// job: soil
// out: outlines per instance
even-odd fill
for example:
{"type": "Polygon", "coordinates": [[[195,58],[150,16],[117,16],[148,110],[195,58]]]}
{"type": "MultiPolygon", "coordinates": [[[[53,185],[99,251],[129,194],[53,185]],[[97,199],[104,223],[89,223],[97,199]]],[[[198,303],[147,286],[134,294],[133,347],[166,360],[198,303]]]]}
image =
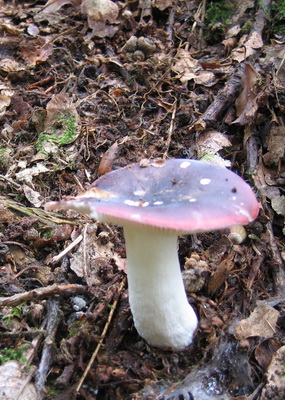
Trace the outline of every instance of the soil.
{"type": "Polygon", "coordinates": [[[285,1],[162,1],[58,0],[50,1],[0,0],[0,190],[0,370],[0,395],[10,399],[98,399],[280,400],[285,397],[284,363],[285,303],[284,249],[285,181],[284,156],[285,135],[284,120],[285,100],[284,33],[285,1]],[[129,307],[126,274],[126,254],[122,227],[99,223],[72,211],[51,212],[44,209],[45,203],[76,195],[87,189],[99,176],[134,162],[173,158],[193,158],[215,163],[231,169],[250,184],[260,203],[259,216],[233,241],[227,230],[180,237],[179,256],[188,298],[199,318],[199,326],[193,344],[180,352],[150,347],[136,332],[129,307]]]}

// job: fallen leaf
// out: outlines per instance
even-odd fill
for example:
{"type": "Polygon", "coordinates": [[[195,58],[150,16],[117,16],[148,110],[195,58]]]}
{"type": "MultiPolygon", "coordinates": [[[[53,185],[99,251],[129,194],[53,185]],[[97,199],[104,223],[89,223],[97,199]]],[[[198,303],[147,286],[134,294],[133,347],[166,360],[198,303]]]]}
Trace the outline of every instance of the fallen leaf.
{"type": "Polygon", "coordinates": [[[119,9],[118,5],[110,0],[84,0],[81,5],[81,9],[82,13],[87,15],[88,23],[89,28],[93,30],[93,34],[94,34],[100,37],[110,36],[116,32],[117,28],[113,29],[107,24],[112,24],[116,22],[119,14],[119,9]]]}
{"type": "Polygon", "coordinates": [[[281,347],[280,341],[275,338],[271,337],[264,340],[255,347],[254,354],[255,358],[260,366],[265,370],[266,369],[267,369],[272,359],[273,354],[281,347]]]}
{"type": "Polygon", "coordinates": [[[26,168],[23,170],[17,173],[16,174],[16,179],[19,181],[23,181],[27,183],[28,185],[33,186],[33,185],[32,181],[34,176],[37,176],[41,174],[49,171],[49,169],[42,164],[41,163],[37,163],[36,165],[30,168],[26,168]]]}
{"type": "Polygon", "coordinates": [[[0,94],[0,118],[3,117],[6,111],[6,108],[10,105],[11,101],[12,93],[6,94],[5,92],[0,94]]]}
{"type": "Polygon", "coordinates": [[[236,339],[241,340],[256,336],[262,338],[269,337],[275,334],[277,321],[279,316],[279,312],[272,307],[258,301],[256,307],[249,317],[240,321],[240,322],[236,324],[234,331],[234,335],[236,339]]]}
{"type": "Polygon", "coordinates": [[[250,64],[245,64],[245,70],[243,78],[243,89],[241,93],[236,100],[235,104],[236,108],[236,113],[238,118],[231,123],[234,124],[244,125],[252,121],[258,109],[257,99],[258,95],[256,92],[255,87],[258,81],[258,75],[250,64]]]}
{"type": "Polygon", "coordinates": [[[100,270],[110,265],[111,260],[114,260],[119,270],[125,270],[125,259],[120,258],[114,251],[114,246],[108,235],[103,234],[100,236],[97,235],[97,223],[92,224],[86,225],[86,230],[83,234],[84,238],[81,242],[77,250],[73,253],[72,258],[70,263],[70,267],[80,278],[84,278],[90,287],[97,285],[101,282],[99,274],[100,270]]]}
{"type": "Polygon", "coordinates": [[[28,201],[36,207],[39,208],[43,204],[44,200],[40,194],[40,193],[34,190],[27,185],[25,184],[24,183],[23,188],[24,194],[28,201]]]}
{"type": "Polygon", "coordinates": [[[209,130],[200,134],[196,141],[198,156],[200,158],[207,154],[214,154],[219,153],[217,152],[225,147],[227,147],[231,146],[231,143],[226,136],[220,132],[216,130],[209,130]]]}
{"type": "Polygon", "coordinates": [[[242,62],[246,59],[254,55],[257,49],[260,49],[263,45],[263,43],[262,38],[258,32],[253,32],[250,36],[244,35],[240,40],[238,47],[232,51],[232,59],[239,62],[240,63],[242,62]]]}
{"type": "Polygon", "coordinates": [[[42,11],[44,13],[52,13],[57,11],[63,6],[67,4],[70,4],[74,6],[78,6],[80,5],[82,0],[49,0],[42,11]]]}
{"type": "Polygon", "coordinates": [[[154,0],[153,5],[159,9],[159,10],[163,11],[167,8],[172,6],[173,0],[154,0]]]}
{"type": "Polygon", "coordinates": [[[101,176],[108,172],[111,172],[112,170],[112,165],[117,156],[119,148],[118,144],[116,141],[114,144],[110,146],[110,147],[103,155],[98,168],[98,176],[101,176]]]}
{"type": "Polygon", "coordinates": [[[284,370],[285,350],[285,346],[280,347],[274,355],[270,364],[268,368],[266,376],[267,376],[267,382],[261,393],[260,400],[280,400],[285,398],[285,377],[284,370]]]}
{"type": "Polygon", "coordinates": [[[278,165],[279,161],[284,157],[285,151],[285,127],[283,126],[279,126],[273,125],[270,130],[269,134],[268,143],[268,152],[263,155],[263,159],[265,164],[268,165],[275,164],[273,165],[278,165]]]}
{"type": "Polygon", "coordinates": [[[15,361],[9,361],[0,366],[0,399],[11,400],[19,399],[24,400],[38,400],[38,394],[33,383],[28,383],[27,376],[22,365],[15,361]]]}
{"type": "Polygon", "coordinates": [[[47,60],[48,58],[52,53],[53,49],[51,45],[49,43],[45,43],[45,39],[41,38],[43,37],[38,37],[37,39],[21,44],[21,55],[23,59],[24,60],[29,64],[27,65],[33,66],[37,65],[47,60]]]}

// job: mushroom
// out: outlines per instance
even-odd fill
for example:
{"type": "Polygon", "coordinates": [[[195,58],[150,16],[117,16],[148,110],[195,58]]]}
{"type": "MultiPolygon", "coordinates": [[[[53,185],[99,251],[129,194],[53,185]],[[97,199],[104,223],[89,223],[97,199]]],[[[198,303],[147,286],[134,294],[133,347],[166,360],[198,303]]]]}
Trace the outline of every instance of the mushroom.
{"type": "Polygon", "coordinates": [[[251,188],[237,175],[226,168],[200,161],[184,159],[142,161],[106,174],[96,180],[89,190],[75,197],[60,201],[47,203],[46,210],[71,209],[87,214],[98,221],[123,225],[126,245],[129,297],[130,306],[137,331],[149,344],[156,347],[180,350],[191,344],[198,324],[196,314],[188,302],[183,283],[177,251],[177,235],[216,230],[239,224],[246,224],[257,217],[259,206],[251,188]]]}

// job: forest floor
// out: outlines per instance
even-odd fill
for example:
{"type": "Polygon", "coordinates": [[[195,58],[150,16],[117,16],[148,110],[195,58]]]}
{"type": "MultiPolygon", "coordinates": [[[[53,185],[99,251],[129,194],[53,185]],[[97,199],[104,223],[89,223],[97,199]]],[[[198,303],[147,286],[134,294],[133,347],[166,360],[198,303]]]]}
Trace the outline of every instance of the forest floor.
{"type": "Polygon", "coordinates": [[[284,259],[285,174],[284,163],[285,135],[284,119],[285,101],[285,1],[227,0],[223,1],[189,0],[56,0],[48,2],[34,0],[0,0],[0,190],[0,399],[62,399],[259,400],[280,400],[285,398],[285,288],[284,259]],[[179,241],[179,255],[188,297],[199,318],[199,327],[192,345],[180,352],[161,350],[148,346],[135,330],[128,302],[125,247],[122,228],[97,222],[70,211],[56,213],[45,211],[44,203],[82,192],[97,178],[110,171],[144,159],[194,158],[217,163],[234,171],[250,184],[260,203],[259,217],[246,227],[247,235],[241,243],[232,243],[226,230],[181,237],[179,241]],[[189,274],[197,277],[196,281],[186,279],[189,274]]]}

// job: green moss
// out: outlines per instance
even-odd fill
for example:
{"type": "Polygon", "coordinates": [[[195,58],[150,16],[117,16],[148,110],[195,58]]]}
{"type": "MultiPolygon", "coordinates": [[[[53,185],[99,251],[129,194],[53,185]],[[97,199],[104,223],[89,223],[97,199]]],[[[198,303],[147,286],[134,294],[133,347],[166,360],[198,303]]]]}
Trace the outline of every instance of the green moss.
{"type": "Polygon", "coordinates": [[[225,26],[229,24],[229,20],[234,10],[233,6],[230,5],[225,3],[225,1],[212,1],[208,3],[207,10],[206,9],[207,15],[207,24],[210,25],[214,25],[218,23],[223,24],[221,25],[225,26]]]}
{"type": "Polygon", "coordinates": [[[28,345],[29,344],[25,344],[20,347],[21,348],[16,349],[10,348],[6,349],[0,349],[0,364],[2,364],[9,361],[14,360],[22,362],[26,362],[26,358],[23,355],[24,351],[27,349],[28,345]]]}
{"type": "Polygon", "coordinates": [[[65,130],[63,134],[58,140],[58,145],[60,146],[65,145],[72,142],[76,137],[76,132],[77,128],[76,119],[74,116],[70,116],[64,115],[59,118],[60,123],[61,121],[63,125],[65,129],[65,130]]]}
{"type": "Polygon", "coordinates": [[[59,147],[70,143],[74,141],[77,137],[77,131],[78,125],[75,116],[66,114],[64,114],[57,118],[50,131],[39,134],[37,142],[35,143],[35,147],[37,151],[45,152],[45,144],[49,142],[59,147]]]}
{"type": "Polygon", "coordinates": [[[22,313],[22,309],[25,304],[26,303],[22,303],[22,304],[12,307],[11,308],[11,312],[8,314],[3,316],[2,319],[4,320],[8,320],[9,323],[14,317],[21,317],[22,313]]]}
{"type": "Polygon", "coordinates": [[[285,35],[285,0],[278,0],[273,2],[272,7],[272,27],[273,33],[281,35],[285,35]]]}

